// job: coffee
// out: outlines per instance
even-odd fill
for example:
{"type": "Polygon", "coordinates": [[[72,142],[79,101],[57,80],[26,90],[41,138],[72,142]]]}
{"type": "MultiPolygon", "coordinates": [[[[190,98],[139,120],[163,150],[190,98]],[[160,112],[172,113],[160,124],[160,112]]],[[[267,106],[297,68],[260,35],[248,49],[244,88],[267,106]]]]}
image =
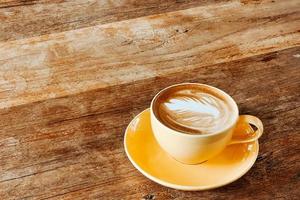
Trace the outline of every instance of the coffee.
{"type": "Polygon", "coordinates": [[[209,134],[217,132],[223,129],[233,122],[232,112],[232,106],[230,106],[230,100],[223,93],[210,88],[193,84],[186,84],[184,85],[176,85],[162,91],[156,98],[153,103],[154,113],[161,122],[168,127],[174,130],[189,134],[209,134]]]}

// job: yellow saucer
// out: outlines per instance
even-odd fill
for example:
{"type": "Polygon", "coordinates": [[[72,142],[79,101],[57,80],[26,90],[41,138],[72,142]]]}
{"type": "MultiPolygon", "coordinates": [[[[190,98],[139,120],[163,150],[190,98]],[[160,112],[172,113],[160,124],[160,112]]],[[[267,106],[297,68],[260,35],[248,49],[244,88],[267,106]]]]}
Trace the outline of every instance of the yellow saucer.
{"type": "Polygon", "coordinates": [[[155,182],[168,187],[181,190],[204,190],[219,187],[230,183],[236,180],[245,174],[252,166],[254,164],[258,154],[259,146],[257,141],[252,143],[244,144],[238,144],[229,146],[221,153],[216,157],[204,163],[196,165],[188,165],[180,163],[172,158],[160,148],[153,135],[150,123],[150,113],[148,108],[134,118],[128,126],[125,133],[124,144],[126,153],[129,159],[136,169],[137,169],[144,175],[155,182]]]}

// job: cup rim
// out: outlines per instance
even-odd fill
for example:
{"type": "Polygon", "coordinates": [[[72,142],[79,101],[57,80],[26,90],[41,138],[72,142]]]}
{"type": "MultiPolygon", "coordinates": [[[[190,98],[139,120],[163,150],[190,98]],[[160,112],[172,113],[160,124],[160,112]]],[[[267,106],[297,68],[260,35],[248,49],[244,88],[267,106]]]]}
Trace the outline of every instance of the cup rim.
{"type": "Polygon", "coordinates": [[[161,90],[155,95],[151,101],[150,108],[151,115],[154,116],[157,121],[164,127],[170,130],[176,134],[183,136],[190,137],[208,137],[220,134],[225,132],[232,128],[234,126],[235,126],[238,120],[239,114],[239,110],[236,101],[228,94],[224,91],[220,89],[210,85],[200,83],[184,82],[185,83],[180,83],[171,85],[161,90]],[[205,134],[191,134],[176,130],[175,130],[171,128],[166,125],[158,118],[153,110],[153,106],[154,102],[161,93],[168,89],[174,87],[182,85],[195,85],[207,87],[211,89],[215,90],[228,98],[231,102],[234,109],[234,113],[235,117],[233,121],[223,128],[213,133],[205,134]]]}

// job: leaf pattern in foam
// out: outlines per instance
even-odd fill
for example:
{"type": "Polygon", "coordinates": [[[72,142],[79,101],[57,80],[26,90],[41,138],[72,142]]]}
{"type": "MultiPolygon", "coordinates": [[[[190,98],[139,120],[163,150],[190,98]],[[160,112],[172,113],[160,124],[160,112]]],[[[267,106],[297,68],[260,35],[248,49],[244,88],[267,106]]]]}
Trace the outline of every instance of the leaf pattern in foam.
{"type": "Polygon", "coordinates": [[[213,96],[205,93],[201,93],[196,96],[192,95],[184,96],[179,96],[169,99],[168,102],[164,103],[165,111],[168,115],[167,114],[167,119],[178,125],[198,130],[200,129],[202,130],[206,129],[208,130],[215,125],[216,121],[220,118],[220,109],[222,109],[220,102],[222,100],[217,99],[213,96]]]}

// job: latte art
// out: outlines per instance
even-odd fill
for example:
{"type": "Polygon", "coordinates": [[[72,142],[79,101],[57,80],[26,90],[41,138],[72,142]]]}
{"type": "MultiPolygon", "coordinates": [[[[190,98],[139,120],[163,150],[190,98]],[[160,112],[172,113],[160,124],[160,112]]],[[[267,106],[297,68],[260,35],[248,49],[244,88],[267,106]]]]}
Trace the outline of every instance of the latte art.
{"type": "Polygon", "coordinates": [[[183,88],[181,89],[167,92],[159,97],[157,103],[157,109],[160,120],[165,124],[174,130],[181,131],[192,134],[208,134],[213,133],[223,128],[230,120],[230,107],[225,100],[218,96],[213,94],[208,91],[204,91],[199,88],[183,88]]]}

